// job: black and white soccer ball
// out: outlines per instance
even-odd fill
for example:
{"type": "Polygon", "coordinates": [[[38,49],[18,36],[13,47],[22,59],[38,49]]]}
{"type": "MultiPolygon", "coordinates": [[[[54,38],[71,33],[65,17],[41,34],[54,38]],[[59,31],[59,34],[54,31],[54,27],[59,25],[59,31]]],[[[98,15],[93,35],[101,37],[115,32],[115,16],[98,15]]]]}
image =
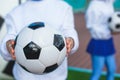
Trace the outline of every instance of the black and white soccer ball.
{"type": "Polygon", "coordinates": [[[29,26],[24,28],[19,34],[16,38],[15,43],[15,50],[16,62],[23,68],[27,71],[36,74],[43,74],[51,72],[58,68],[62,63],[65,58],[66,54],[66,45],[64,36],[58,31],[57,30],[52,28],[53,27],[48,26],[41,22],[36,22],[29,25],[29,26]]]}
{"type": "Polygon", "coordinates": [[[110,30],[113,32],[120,32],[120,12],[115,12],[109,19],[108,21],[110,30]]]}

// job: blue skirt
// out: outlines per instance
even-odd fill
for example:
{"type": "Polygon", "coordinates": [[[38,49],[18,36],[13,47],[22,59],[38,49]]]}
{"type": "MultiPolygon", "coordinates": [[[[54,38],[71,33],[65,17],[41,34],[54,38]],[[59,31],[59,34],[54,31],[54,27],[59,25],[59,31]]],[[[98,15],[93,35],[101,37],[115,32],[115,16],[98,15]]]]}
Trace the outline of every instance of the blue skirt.
{"type": "Polygon", "coordinates": [[[87,51],[89,54],[101,56],[107,56],[111,55],[115,53],[115,49],[113,41],[113,38],[111,38],[107,40],[101,40],[91,39],[87,47],[87,51]]]}

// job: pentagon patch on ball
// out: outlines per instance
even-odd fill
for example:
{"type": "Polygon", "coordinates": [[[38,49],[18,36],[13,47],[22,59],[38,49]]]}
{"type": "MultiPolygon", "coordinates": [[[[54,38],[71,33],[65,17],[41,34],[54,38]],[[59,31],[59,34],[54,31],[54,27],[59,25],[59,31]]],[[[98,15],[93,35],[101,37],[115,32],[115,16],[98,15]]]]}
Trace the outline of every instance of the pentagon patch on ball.
{"type": "Polygon", "coordinates": [[[34,22],[36,23],[32,23],[23,29],[21,31],[16,38],[15,47],[16,62],[25,70],[32,73],[37,74],[45,74],[53,71],[57,69],[62,63],[65,58],[66,54],[66,45],[64,36],[59,31],[48,25],[42,22],[34,22]]]}

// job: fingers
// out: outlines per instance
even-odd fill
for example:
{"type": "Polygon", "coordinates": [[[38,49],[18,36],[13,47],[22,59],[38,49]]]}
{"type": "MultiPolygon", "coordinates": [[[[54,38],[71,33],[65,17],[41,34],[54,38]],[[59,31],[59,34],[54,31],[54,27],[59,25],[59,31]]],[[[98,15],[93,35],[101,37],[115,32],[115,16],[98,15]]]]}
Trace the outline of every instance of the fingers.
{"type": "Polygon", "coordinates": [[[15,54],[13,53],[15,53],[13,48],[11,44],[8,49],[9,53],[10,53],[12,58],[15,59],[15,54]]]}
{"type": "Polygon", "coordinates": [[[14,40],[9,40],[6,42],[6,46],[8,51],[13,59],[15,59],[16,58],[14,52],[15,54],[14,47],[14,43],[15,45],[14,40]]]}
{"type": "Polygon", "coordinates": [[[70,40],[68,40],[66,41],[67,47],[67,53],[70,53],[71,49],[71,44],[70,40]]]}
{"type": "Polygon", "coordinates": [[[74,44],[74,42],[72,38],[68,37],[67,39],[66,37],[66,42],[67,54],[69,54],[70,53],[72,48],[73,48],[74,44]]]}

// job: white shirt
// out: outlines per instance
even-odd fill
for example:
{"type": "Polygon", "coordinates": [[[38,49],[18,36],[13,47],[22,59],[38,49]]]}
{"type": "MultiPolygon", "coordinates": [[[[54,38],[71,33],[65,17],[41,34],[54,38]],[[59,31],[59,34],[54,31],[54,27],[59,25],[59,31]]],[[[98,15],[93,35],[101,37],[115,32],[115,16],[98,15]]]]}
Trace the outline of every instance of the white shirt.
{"type": "MultiPolygon", "coordinates": [[[[23,27],[27,26],[31,23],[39,21],[46,23],[44,24],[49,24],[49,25],[54,27],[63,33],[65,37],[71,37],[73,38],[75,43],[74,47],[71,52],[72,53],[74,53],[77,49],[79,45],[78,36],[76,31],[74,27],[74,21],[72,9],[70,6],[61,0],[48,0],[34,1],[28,0],[27,2],[22,4],[14,9],[7,15],[5,20],[7,25],[7,33],[0,46],[1,55],[2,55],[4,59],[9,60],[11,60],[12,59],[6,48],[6,41],[8,41],[10,39],[15,39],[18,34],[23,27]]],[[[66,58],[63,63],[62,63],[60,67],[59,67],[54,71],[48,74],[44,75],[36,75],[29,73],[22,68],[16,63],[13,70],[14,76],[16,80],[65,80],[67,76],[67,58],[66,58]]]]}
{"type": "Polygon", "coordinates": [[[108,2],[104,0],[92,0],[89,5],[88,9],[87,9],[85,17],[86,19],[86,24],[87,30],[88,28],[91,34],[92,38],[97,39],[109,39],[111,37],[111,33],[108,26],[108,20],[109,18],[114,12],[113,4],[110,2],[112,1],[108,2]]]}

